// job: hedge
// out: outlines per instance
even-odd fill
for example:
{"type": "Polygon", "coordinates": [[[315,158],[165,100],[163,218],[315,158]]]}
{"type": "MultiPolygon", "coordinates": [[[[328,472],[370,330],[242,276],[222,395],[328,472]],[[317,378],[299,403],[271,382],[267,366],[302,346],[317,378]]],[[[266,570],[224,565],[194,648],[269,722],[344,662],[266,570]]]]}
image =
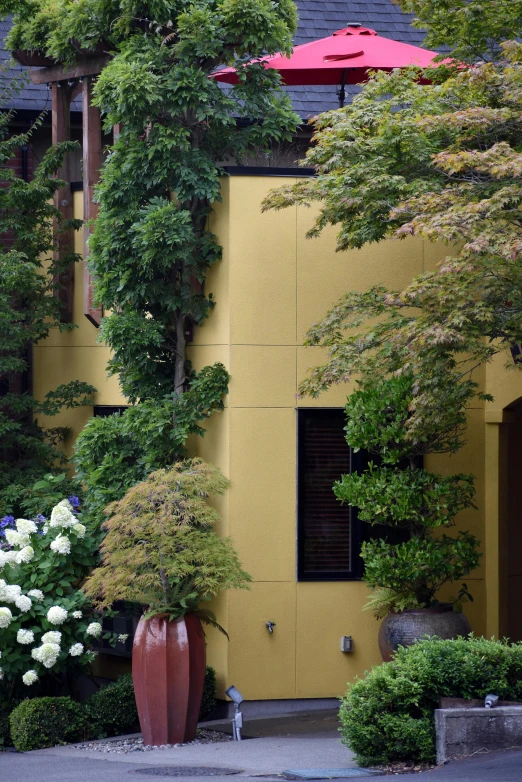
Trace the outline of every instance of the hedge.
{"type": "Polygon", "coordinates": [[[342,740],[356,755],[357,760],[362,766],[408,760],[432,763],[435,759],[434,709],[439,708],[440,697],[483,698],[491,691],[505,700],[522,701],[522,645],[471,637],[452,640],[426,639],[406,648],[400,648],[393,661],[374,667],[365,677],[354,682],[348,689],[340,710],[342,740]]]}

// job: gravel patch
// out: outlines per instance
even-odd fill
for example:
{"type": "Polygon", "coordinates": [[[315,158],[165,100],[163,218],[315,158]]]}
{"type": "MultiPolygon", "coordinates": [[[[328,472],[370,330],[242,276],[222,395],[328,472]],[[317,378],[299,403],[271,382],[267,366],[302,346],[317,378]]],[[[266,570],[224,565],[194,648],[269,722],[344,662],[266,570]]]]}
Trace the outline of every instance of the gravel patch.
{"type": "Polygon", "coordinates": [[[125,754],[139,752],[157,751],[188,746],[215,743],[228,742],[233,740],[231,735],[217,731],[202,729],[198,729],[195,740],[185,743],[167,744],[159,746],[144,745],[142,737],[134,737],[130,738],[101,741],[87,742],[75,745],[75,749],[80,749],[95,752],[125,754]]]}
{"type": "Polygon", "coordinates": [[[373,766],[370,768],[375,771],[379,771],[384,775],[391,775],[410,774],[426,772],[438,767],[434,764],[426,763],[418,763],[410,761],[401,762],[397,761],[392,763],[373,766]]]}

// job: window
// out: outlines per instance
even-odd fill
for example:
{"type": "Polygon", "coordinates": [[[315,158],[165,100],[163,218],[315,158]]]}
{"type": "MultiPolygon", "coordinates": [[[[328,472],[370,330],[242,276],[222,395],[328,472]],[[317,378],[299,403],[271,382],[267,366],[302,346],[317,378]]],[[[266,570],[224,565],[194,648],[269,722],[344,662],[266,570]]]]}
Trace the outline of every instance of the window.
{"type": "Polygon", "coordinates": [[[360,579],[363,574],[363,563],[360,557],[361,542],[366,539],[384,537],[389,543],[397,543],[408,538],[408,534],[402,530],[395,530],[379,525],[371,526],[357,519],[357,509],[340,503],[333,493],[333,484],[344,474],[363,471],[368,465],[368,454],[364,452],[353,453],[345,439],[345,409],[316,409],[298,409],[298,467],[297,482],[298,504],[298,581],[327,581],[360,579]]]}
{"type": "Polygon", "coordinates": [[[333,483],[355,467],[355,457],[345,440],[345,415],[343,409],[298,409],[298,580],[343,580],[361,578],[361,561],[358,555],[360,545],[359,528],[354,510],[338,501],[333,492],[333,483]]]}
{"type": "Polygon", "coordinates": [[[94,406],[94,417],[107,417],[116,413],[123,413],[127,408],[127,406],[116,406],[102,405],[94,406]]]}

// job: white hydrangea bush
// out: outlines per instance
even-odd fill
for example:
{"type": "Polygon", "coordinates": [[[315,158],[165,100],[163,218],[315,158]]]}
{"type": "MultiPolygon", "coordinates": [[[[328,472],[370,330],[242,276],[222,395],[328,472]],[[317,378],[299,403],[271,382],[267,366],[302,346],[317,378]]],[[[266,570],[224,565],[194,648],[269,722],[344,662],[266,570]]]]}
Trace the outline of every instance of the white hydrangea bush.
{"type": "Polygon", "coordinates": [[[93,621],[92,610],[80,586],[95,562],[98,542],[79,521],[72,505],[67,499],[55,506],[48,521],[41,516],[36,520],[19,519],[14,522],[14,529],[6,529],[0,550],[0,689],[8,692],[33,687],[44,674],[57,674],[87,666],[94,656],[88,645],[102,634],[101,623],[93,621]]]}

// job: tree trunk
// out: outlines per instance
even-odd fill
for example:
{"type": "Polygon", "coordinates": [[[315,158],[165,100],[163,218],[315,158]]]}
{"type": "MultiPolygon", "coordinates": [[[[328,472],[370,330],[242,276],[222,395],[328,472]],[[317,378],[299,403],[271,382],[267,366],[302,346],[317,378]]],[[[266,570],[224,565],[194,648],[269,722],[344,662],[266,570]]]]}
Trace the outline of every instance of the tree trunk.
{"type": "Polygon", "coordinates": [[[178,396],[183,395],[186,378],[185,372],[186,350],[185,321],[185,315],[182,313],[178,313],[176,319],[176,344],[175,365],[174,388],[174,393],[178,396]]]}

